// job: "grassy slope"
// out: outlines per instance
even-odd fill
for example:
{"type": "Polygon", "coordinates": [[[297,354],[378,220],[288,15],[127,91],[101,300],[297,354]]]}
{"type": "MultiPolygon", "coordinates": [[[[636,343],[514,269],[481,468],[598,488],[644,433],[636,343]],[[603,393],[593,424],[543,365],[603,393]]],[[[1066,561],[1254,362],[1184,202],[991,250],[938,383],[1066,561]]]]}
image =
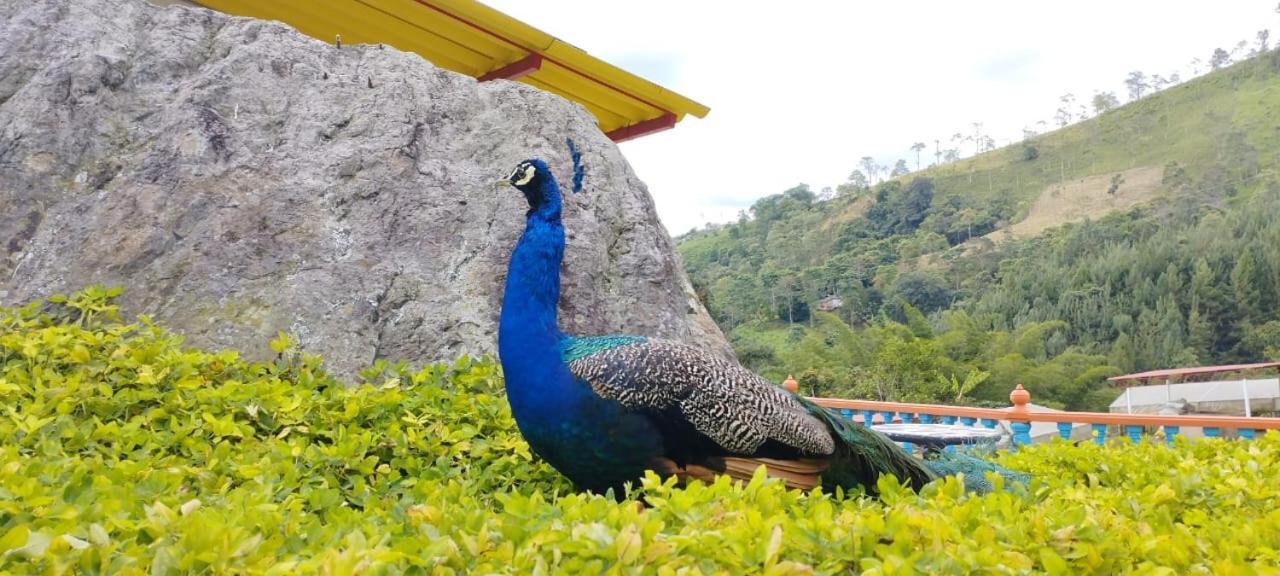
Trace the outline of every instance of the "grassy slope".
{"type": "Polygon", "coordinates": [[[1144,166],[1161,167],[1170,162],[1179,162],[1192,177],[1199,177],[1220,151],[1223,138],[1232,130],[1243,132],[1248,142],[1259,151],[1258,161],[1261,171],[1274,170],[1280,158],[1280,86],[1274,75],[1254,74],[1270,64],[1271,56],[1244,62],[1173,87],[1087,120],[1033,139],[1040,157],[1033,161],[1023,161],[1021,143],[924,171],[941,193],[985,201],[1005,194],[1017,199],[1021,216],[1025,216],[1033,200],[1052,185],[1095,175],[1105,175],[1144,166]]]}
{"type": "MultiPolygon", "coordinates": [[[[1169,162],[1178,162],[1191,178],[1199,179],[1223,150],[1229,134],[1237,131],[1256,150],[1259,174],[1274,174],[1280,161],[1280,87],[1275,71],[1280,65],[1280,52],[1252,59],[1178,85],[1077,124],[1038,136],[1031,141],[1040,154],[1034,161],[1023,160],[1023,142],[907,175],[904,181],[921,175],[935,180],[935,206],[950,196],[959,196],[978,206],[1002,197],[1014,201],[1017,217],[1003,226],[1023,237],[1084,217],[1098,218],[1111,209],[1122,209],[1160,194],[1160,190],[1144,190],[1133,200],[1116,202],[1114,206],[1095,206],[1098,193],[1096,184],[1109,183],[1111,174],[1136,169],[1162,170],[1169,162]],[[1061,184],[1077,183],[1084,178],[1095,186],[1066,186],[1066,197],[1050,198],[1061,184]],[[1024,222],[1042,195],[1049,212],[1035,212],[1035,222],[1024,222]],[[1054,216],[1053,207],[1071,208],[1054,216]]],[[[828,260],[839,225],[867,211],[866,198],[845,198],[830,201],[822,217],[787,223],[790,231],[770,234],[770,242],[804,241],[809,266],[828,260]]],[[[707,248],[708,241],[725,231],[714,233],[697,232],[677,238],[685,258],[707,248]]],[[[1228,181],[1250,180],[1252,176],[1228,175],[1228,181]]],[[[1005,232],[1001,228],[990,236],[995,240],[1005,232]]]]}

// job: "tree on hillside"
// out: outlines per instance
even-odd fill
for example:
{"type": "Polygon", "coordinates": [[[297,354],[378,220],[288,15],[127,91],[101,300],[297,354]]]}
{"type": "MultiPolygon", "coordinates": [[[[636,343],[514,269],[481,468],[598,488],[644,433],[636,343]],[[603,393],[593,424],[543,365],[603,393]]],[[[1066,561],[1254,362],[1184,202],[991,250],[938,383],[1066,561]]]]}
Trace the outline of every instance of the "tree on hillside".
{"type": "Polygon", "coordinates": [[[959,149],[955,148],[951,148],[944,151],[944,160],[947,162],[953,162],[957,161],[960,157],[960,153],[959,149]]]}
{"type": "Polygon", "coordinates": [[[940,146],[940,140],[935,138],[935,165],[940,165],[942,162],[942,158],[943,152],[940,146]]]}
{"type": "Polygon", "coordinates": [[[1060,129],[1061,128],[1066,127],[1071,123],[1072,115],[1070,111],[1059,106],[1055,114],[1054,119],[1060,129]]]}
{"type": "Polygon", "coordinates": [[[1083,103],[1078,103],[1077,108],[1076,115],[1078,120],[1082,121],[1090,117],[1090,108],[1083,103]]]}
{"type": "Polygon", "coordinates": [[[865,217],[880,236],[885,237],[897,234],[912,234],[928,215],[934,193],[933,182],[928,178],[916,177],[904,188],[899,181],[889,181],[877,187],[876,194],[876,201],[867,211],[865,217]]]}
{"type": "Polygon", "coordinates": [[[982,130],[983,124],[978,122],[970,123],[974,130],[974,133],[972,139],[975,145],[975,155],[982,151],[981,147],[982,143],[981,136],[982,138],[982,130]]]}
{"type": "Polygon", "coordinates": [[[898,159],[893,168],[890,175],[892,177],[897,177],[908,174],[910,171],[904,159],[898,159]]]}
{"type": "Polygon", "coordinates": [[[847,182],[854,187],[861,190],[869,188],[870,184],[870,180],[862,170],[854,169],[848,177],[847,182]]]}
{"type": "Polygon", "coordinates": [[[1134,71],[1129,74],[1125,81],[1131,101],[1139,99],[1149,87],[1146,76],[1142,71],[1134,71]]]}
{"type": "Polygon", "coordinates": [[[916,170],[920,170],[920,152],[926,148],[926,144],[922,142],[916,142],[909,148],[916,153],[917,166],[916,170]]]}
{"type": "Polygon", "coordinates": [[[1061,105],[1057,111],[1055,118],[1059,123],[1060,127],[1064,127],[1072,122],[1073,118],[1072,108],[1076,98],[1073,93],[1067,93],[1059,97],[1061,105]]]}
{"type": "Polygon", "coordinates": [[[1254,251],[1246,249],[1240,256],[1230,274],[1230,279],[1236,305],[1242,316],[1248,317],[1256,315],[1267,307],[1264,289],[1265,283],[1265,274],[1254,251]]]}
{"type": "Polygon", "coordinates": [[[932,273],[913,271],[902,274],[896,279],[893,289],[909,304],[925,314],[950,307],[954,295],[944,279],[932,273]]]}
{"type": "Polygon", "coordinates": [[[954,224],[964,229],[965,233],[965,240],[972,238],[974,226],[982,226],[988,223],[990,218],[988,214],[981,212],[971,207],[965,207],[955,214],[954,224]]]}
{"type": "Polygon", "coordinates": [[[1096,92],[1091,101],[1095,114],[1102,114],[1120,105],[1119,101],[1114,92],[1096,92]]]}
{"type": "Polygon", "coordinates": [[[1227,51],[1221,48],[1216,48],[1210,58],[1210,66],[1212,70],[1217,70],[1230,63],[1231,57],[1227,51]]]}
{"type": "Polygon", "coordinates": [[[882,166],[877,163],[873,157],[869,156],[865,156],[860,159],[860,165],[872,183],[878,181],[878,176],[883,168],[882,166]]]}
{"type": "Polygon", "coordinates": [[[1255,53],[1266,53],[1269,49],[1269,29],[1258,30],[1256,35],[1257,43],[1255,53]]]}
{"type": "Polygon", "coordinates": [[[1244,54],[1248,44],[1248,40],[1242,40],[1237,43],[1229,53],[1229,54],[1233,60],[1242,54],[1244,54]]]}

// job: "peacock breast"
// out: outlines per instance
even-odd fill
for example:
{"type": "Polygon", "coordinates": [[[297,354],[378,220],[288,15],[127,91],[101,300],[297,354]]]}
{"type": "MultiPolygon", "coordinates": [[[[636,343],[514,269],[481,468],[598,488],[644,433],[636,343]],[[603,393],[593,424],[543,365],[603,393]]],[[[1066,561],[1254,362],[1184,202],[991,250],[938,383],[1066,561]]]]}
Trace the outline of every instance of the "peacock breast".
{"type": "Polygon", "coordinates": [[[545,406],[538,414],[515,415],[522,434],[535,452],[581,488],[602,492],[610,488],[619,491],[623,483],[637,480],[653,460],[662,454],[662,440],[659,431],[645,415],[629,411],[617,402],[596,396],[585,383],[578,382],[582,392],[560,398],[556,406],[545,406]]]}

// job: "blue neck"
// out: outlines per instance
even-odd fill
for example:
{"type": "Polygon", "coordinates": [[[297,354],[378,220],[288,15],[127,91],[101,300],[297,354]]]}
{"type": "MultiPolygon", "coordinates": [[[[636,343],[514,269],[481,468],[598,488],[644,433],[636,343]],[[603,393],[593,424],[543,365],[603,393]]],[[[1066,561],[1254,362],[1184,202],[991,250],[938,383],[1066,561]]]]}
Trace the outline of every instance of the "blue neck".
{"type": "Polygon", "coordinates": [[[564,249],[564,231],[561,224],[559,191],[553,179],[536,191],[540,201],[528,212],[526,227],[512,254],[505,286],[498,333],[498,349],[506,380],[509,397],[519,419],[520,412],[537,413],[535,406],[542,406],[564,396],[574,381],[560,355],[560,343],[564,336],[557,326],[557,307],[560,286],[559,275],[564,249]]]}

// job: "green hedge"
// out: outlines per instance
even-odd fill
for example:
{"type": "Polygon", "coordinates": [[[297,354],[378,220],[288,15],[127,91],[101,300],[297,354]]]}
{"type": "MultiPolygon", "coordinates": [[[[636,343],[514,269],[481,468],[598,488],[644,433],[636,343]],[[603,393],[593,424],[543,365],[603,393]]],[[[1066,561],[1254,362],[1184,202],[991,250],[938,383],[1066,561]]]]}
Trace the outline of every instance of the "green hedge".
{"type": "Polygon", "coordinates": [[[874,574],[990,572],[1225,574],[1276,573],[1280,562],[1280,437],[1270,434],[1253,442],[1205,441],[1099,447],[1055,444],[1001,457],[1003,464],[1035,475],[1032,486],[973,498],[952,478],[917,494],[885,481],[882,499],[792,491],[761,477],[742,485],[725,480],[679,488],[654,477],[637,489],[650,507],[574,493],[560,475],[531,457],[506,408],[497,366],[489,359],[412,369],[380,363],[361,375],[371,385],[346,388],[319,370],[319,359],[297,354],[286,336],[271,343],[279,358],[271,363],[248,363],[233,353],[182,349],[180,339],[142,318],[137,325],[116,322],[109,290],[92,290],[0,314],[0,572],[132,574],[223,573],[519,573],[800,574],[863,571],[874,574]]]}

